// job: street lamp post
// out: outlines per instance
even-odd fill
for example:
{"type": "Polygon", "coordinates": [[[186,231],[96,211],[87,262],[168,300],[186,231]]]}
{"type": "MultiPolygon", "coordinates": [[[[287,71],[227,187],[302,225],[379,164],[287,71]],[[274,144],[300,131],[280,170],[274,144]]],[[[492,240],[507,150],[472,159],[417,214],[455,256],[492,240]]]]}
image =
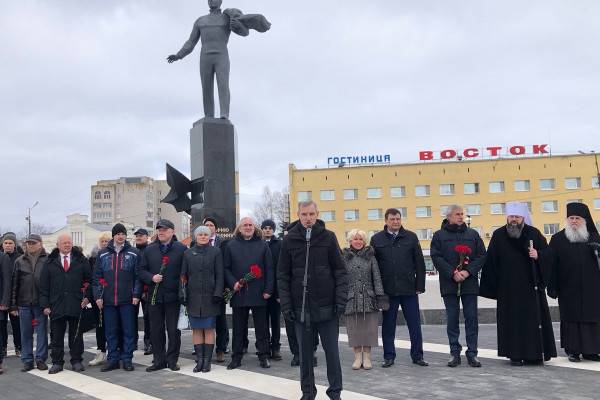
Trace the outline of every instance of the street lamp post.
{"type": "Polygon", "coordinates": [[[28,208],[28,215],[26,218],[26,219],[28,222],[28,235],[31,235],[31,210],[39,204],[39,203],[37,200],[32,206],[28,208]]]}

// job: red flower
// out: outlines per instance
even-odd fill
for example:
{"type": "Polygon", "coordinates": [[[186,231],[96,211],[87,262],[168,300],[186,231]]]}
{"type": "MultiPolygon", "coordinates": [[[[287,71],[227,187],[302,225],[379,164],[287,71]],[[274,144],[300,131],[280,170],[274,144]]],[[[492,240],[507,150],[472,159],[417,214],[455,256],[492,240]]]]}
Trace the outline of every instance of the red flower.
{"type": "Polygon", "coordinates": [[[255,276],[256,279],[260,279],[262,276],[262,271],[260,267],[256,264],[254,264],[250,266],[250,273],[255,276]]]}
{"type": "Polygon", "coordinates": [[[167,256],[163,256],[162,259],[162,265],[167,265],[169,262],[169,257],[167,256]]]}
{"type": "Polygon", "coordinates": [[[149,285],[146,285],[146,283],[143,287],[143,292],[146,293],[147,293],[149,289],[149,285]]]}
{"type": "Polygon", "coordinates": [[[32,319],[32,322],[31,323],[33,328],[36,328],[34,327],[38,326],[38,322],[37,319],[32,319]]]}
{"type": "Polygon", "coordinates": [[[457,253],[467,254],[471,254],[472,251],[470,247],[466,245],[456,245],[454,249],[457,253]]]}
{"type": "Polygon", "coordinates": [[[102,287],[104,287],[108,286],[108,282],[103,278],[101,278],[100,277],[99,282],[102,287]]]}
{"type": "Polygon", "coordinates": [[[84,282],[83,285],[82,289],[81,287],[81,292],[84,293],[86,292],[90,284],[88,283],[90,282],[84,282]]]}

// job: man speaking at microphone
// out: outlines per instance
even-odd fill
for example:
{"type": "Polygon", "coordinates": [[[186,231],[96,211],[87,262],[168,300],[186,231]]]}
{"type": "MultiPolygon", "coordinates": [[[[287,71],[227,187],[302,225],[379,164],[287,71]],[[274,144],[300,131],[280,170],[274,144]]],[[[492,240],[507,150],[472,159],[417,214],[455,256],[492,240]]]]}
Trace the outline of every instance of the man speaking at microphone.
{"type": "Polygon", "coordinates": [[[319,334],[326,358],[329,387],[326,393],[330,399],[337,400],[341,398],[342,384],[342,374],[339,356],[338,342],[339,330],[339,317],[344,314],[348,288],[347,275],[337,240],[334,233],[326,229],[323,221],[318,219],[318,209],[315,201],[303,201],[298,204],[298,220],[291,224],[282,244],[278,267],[278,285],[282,312],[286,320],[294,322],[300,349],[300,361],[302,400],[315,400],[317,392],[314,379],[313,364],[313,335],[315,331],[319,334]]]}

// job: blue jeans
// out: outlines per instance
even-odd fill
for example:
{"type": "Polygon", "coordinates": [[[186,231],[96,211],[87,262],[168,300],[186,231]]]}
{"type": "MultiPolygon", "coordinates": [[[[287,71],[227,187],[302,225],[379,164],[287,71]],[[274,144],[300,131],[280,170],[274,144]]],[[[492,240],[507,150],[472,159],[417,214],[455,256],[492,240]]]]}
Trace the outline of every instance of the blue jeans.
{"type": "Polygon", "coordinates": [[[135,318],[135,308],[132,303],[127,305],[111,306],[105,306],[103,309],[104,325],[107,342],[107,359],[110,364],[116,364],[120,361],[127,363],[131,363],[132,361],[136,338],[134,316],[135,318]],[[122,333],[122,349],[119,348],[121,341],[119,337],[122,333]]]}
{"type": "Polygon", "coordinates": [[[394,344],[398,311],[400,305],[408,327],[411,344],[410,354],[413,361],[419,360],[423,359],[423,341],[422,336],[418,295],[409,295],[389,296],[389,302],[390,306],[387,311],[383,311],[382,328],[382,338],[384,350],[384,359],[389,360],[394,360],[396,356],[395,344],[394,344]]]}
{"type": "Polygon", "coordinates": [[[33,334],[36,333],[36,343],[35,362],[39,361],[46,362],[48,357],[48,319],[43,313],[43,309],[37,305],[30,307],[18,307],[20,321],[21,343],[21,359],[23,363],[34,362],[33,347],[33,334]],[[34,329],[33,324],[34,318],[37,322],[37,325],[34,329]]]}
{"type": "MultiPolygon", "coordinates": [[[[461,295],[460,300],[462,301],[464,320],[465,318],[465,328],[467,348],[466,355],[469,358],[477,356],[478,328],[478,322],[477,295],[461,295]]],[[[447,333],[449,341],[451,355],[460,355],[462,348],[459,342],[460,331],[459,324],[459,314],[460,308],[458,295],[445,295],[443,298],[446,310],[447,324],[447,333]]]]}

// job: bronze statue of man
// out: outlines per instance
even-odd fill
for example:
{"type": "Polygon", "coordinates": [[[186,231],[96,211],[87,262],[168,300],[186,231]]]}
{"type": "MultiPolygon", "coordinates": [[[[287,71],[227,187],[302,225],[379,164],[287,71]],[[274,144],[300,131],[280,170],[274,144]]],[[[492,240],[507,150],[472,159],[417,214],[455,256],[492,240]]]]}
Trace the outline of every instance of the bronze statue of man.
{"type": "Polygon", "coordinates": [[[227,47],[231,31],[242,36],[247,36],[250,28],[265,33],[271,25],[264,16],[257,14],[244,15],[239,9],[228,9],[221,11],[222,0],[208,0],[210,11],[208,15],[202,16],[196,20],[189,38],[178,53],[167,57],[167,62],[172,63],[183,58],[192,52],[199,39],[202,43],[200,59],[200,72],[203,94],[203,101],[205,117],[215,117],[214,90],[214,80],[216,75],[219,99],[221,118],[229,119],[230,96],[229,83],[230,61],[227,47]]]}

